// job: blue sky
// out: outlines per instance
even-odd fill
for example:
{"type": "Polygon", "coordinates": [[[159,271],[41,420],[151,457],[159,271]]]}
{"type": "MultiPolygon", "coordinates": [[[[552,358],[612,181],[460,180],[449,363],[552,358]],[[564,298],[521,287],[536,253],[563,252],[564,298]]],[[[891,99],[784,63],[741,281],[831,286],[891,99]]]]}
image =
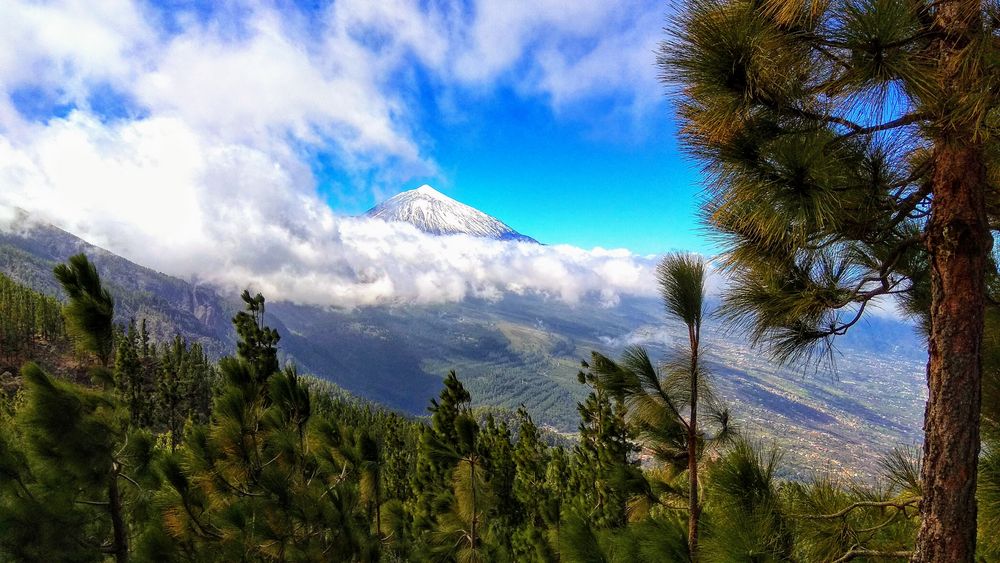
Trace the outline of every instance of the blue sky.
{"type": "MultiPolygon", "coordinates": [[[[464,202],[495,215],[540,240],[586,246],[622,247],[648,254],[680,249],[711,253],[712,247],[696,221],[699,173],[695,164],[683,157],[677,143],[672,111],[663,87],[655,82],[654,42],[648,41],[647,64],[638,80],[582,96],[556,109],[549,93],[511,86],[531,71],[530,51],[489,88],[439,83],[416,60],[412,76],[393,84],[409,97],[418,131],[428,152],[440,168],[432,174],[419,174],[400,182],[399,190],[429,183],[464,202]],[[458,117],[452,108],[441,108],[443,95],[462,108],[458,117]],[[639,88],[645,89],[641,108],[632,108],[639,88]]],[[[359,214],[386,196],[385,190],[360,191],[326,154],[312,157],[319,186],[336,210],[359,214]]],[[[640,29],[627,27],[639,22],[656,27],[665,17],[665,4],[648,1],[637,6],[653,15],[662,10],[663,18],[647,17],[618,23],[621,27],[601,30],[609,35],[626,34],[654,37],[660,28],[640,29]]],[[[566,41],[561,48],[569,52],[591,48],[600,34],[566,41]]]]}
{"type": "MultiPolygon", "coordinates": [[[[599,99],[560,115],[555,115],[543,98],[521,96],[502,90],[469,106],[465,122],[445,124],[431,103],[423,108],[422,130],[431,138],[432,153],[441,169],[438,174],[420,175],[406,181],[400,188],[414,188],[426,182],[468,204],[491,213],[541,241],[568,243],[584,247],[625,247],[640,253],[659,253],[680,248],[707,252],[709,244],[699,229],[697,218],[698,171],[696,165],[682,156],[666,101],[649,112],[643,123],[610,124],[616,131],[604,131],[591,119],[608,113],[615,100],[599,99]]],[[[361,213],[374,203],[376,196],[359,200],[330,194],[331,206],[349,213],[361,213]]],[[[329,174],[329,182],[337,182],[335,167],[322,162],[320,177],[329,174]]]]}
{"type": "Polygon", "coordinates": [[[100,2],[11,0],[0,5],[6,32],[0,36],[0,206],[21,208],[132,259],[177,275],[202,279],[252,280],[276,293],[322,302],[321,293],[363,303],[403,297],[429,301],[525,290],[568,295],[647,291],[645,256],[677,249],[712,252],[697,222],[698,172],[678,149],[672,112],[654,62],[668,6],[655,0],[613,0],[578,3],[568,10],[564,0],[338,0],[334,2],[241,0],[226,2],[108,0],[100,2]],[[442,245],[393,226],[360,225],[347,218],[398,192],[425,184],[496,216],[523,232],[555,247],[545,250],[465,244],[466,262],[428,265],[404,241],[430,252],[442,245]],[[450,291],[437,291],[449,275],[460,279],[450,291]],[[558,288],[547,279],[567,278],[558,288]],[[521,278],[505,277],[522,267],[521,278]]]}

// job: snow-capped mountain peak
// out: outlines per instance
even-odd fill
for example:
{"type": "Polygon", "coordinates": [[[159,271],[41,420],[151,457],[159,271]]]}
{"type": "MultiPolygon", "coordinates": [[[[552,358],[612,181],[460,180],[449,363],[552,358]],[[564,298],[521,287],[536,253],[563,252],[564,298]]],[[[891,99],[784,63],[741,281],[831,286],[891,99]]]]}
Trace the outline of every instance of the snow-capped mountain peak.
{"type": "Polygon", "coordinates": [[[464,234],[479,237],[530,242],[538,242],[531,238],[519,233],[498,219],[453,199],[425,184],[415,189],[402,192],[370,209],[365,215],[370,218],[410,223],[425,232],[437,235],[464,234]]]}
{"type": "Polygon", "coordinates": [[[449,202],[457,202],[433,188],[432,186],[425,184],[411,191],[413,191],[419,194],[449,202]]]}

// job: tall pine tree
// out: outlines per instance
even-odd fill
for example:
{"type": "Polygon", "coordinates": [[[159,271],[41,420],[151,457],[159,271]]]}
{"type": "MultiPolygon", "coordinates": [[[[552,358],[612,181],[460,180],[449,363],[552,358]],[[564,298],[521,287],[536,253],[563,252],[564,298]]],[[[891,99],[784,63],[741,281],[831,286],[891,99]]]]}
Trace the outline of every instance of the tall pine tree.
{"type": "Polygon", "coordinates": [[[733,318],[784,359],[797,358],[851,329],[875,300],[898,294],[925,319],[929,337],[928,386],[924,445],[922,519],[914,561],[971,562],[975,555],[977,462],[980,448],[981,362],[985,309],[996,302],[986,284],[997,273],[990,255],[998,208],[997,113],[999,21],[994,3],[977,0],[693,0],[676,14],[673,36],[664,44],[660,60],[667,81],[678,89],[683,141],[708,171],[705,219],[720,235],[725,250],[722,265],[734,278],[724,304],[733,318]]]}
{"type": "Polygon", "coordinates": [[[67,263],[56,266],[54,272],[69,300],[64,309],[67,332],[81,352],[94,354],[102,368],[107,368],[112,355],[114,343],[114,327],[113,323],[114,301],[109,291],[103,286],[96,268],[83,253],[70,257],[67,263]]]}

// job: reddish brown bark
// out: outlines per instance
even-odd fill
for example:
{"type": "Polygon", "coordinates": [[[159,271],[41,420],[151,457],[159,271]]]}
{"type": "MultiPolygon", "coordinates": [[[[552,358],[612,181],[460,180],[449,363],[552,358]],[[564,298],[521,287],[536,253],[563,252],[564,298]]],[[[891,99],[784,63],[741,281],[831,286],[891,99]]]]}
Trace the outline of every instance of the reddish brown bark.
{"type": "Polygon", "coordinates": [[[991,241],[984,210],[984,169],[981,148],[971,143],[964,147],[945,147],[937,150],[933,214],[927,230],[932,283],[931,332],[929,344],[928,383],[929,394],[925,415],[925,437],[922,476],[923,499],[921,508],[922,520],[914,561],[959,563],[974,561],[976,533],[976,470],[980,445],[979,426],[981,395],[981,344],[983,332],[986,256],[991,241]]]}
{"type": "MultiPolygon", "coordinates": [[[[922,483],[921,523],[913,562],[960,563],[974,561],[977,529],[976,491],[981,397],[981,346],[984,326],[985,280],[992,241],[985,208],[986,172],[983,145],[974,138],[975,123],[940,123],[933,154],[932,211],[926,231],[931,273],[931,298],[928,379],[922,483]]],[[[983,79],[962,63],[965,51],[982,31],[979,0],[945,0],[937,9],[933,20],[941,39],[937,40],[938,86],[950,97],[945,104],[959,107],[983,79]]]]}

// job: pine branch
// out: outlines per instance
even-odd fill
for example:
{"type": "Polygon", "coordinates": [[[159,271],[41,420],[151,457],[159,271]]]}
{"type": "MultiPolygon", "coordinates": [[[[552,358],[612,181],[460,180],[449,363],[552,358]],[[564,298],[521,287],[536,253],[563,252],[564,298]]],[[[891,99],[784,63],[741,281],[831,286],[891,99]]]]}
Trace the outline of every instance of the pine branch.
{"type": "Polygon", "coordinates": [[[109,502],[105,501],[98,501],[84,500],[78,499],[73,501],[74,503],[95,506],[100,506],[105,507],[109,505],[109,502]]]}
{"type": "MultiPolygon", "coordinates": [[[[830,60],[844,68],[845,70],[849,71],[853,70],[850,64],[842,58],[828,49],[823,45],[817,44],[813,46],[816,51],[830,60]]],[[[819,89],[821,90],[827,88],[829,83],[823,83],[819,89]]]]}
{"type": "Polygon", "coordinates": [[[858,135],[866,135],[874,133],[893,129],[909,125],[920,121],[926,119],[926,116],[919,112],[908,114],[894,120],[873,126],[856,128],[849,133],[839,136],[834,142],[843,141],[858,135]]]}
{"type": "Polygon", "coordinates": [[[217,539],[222,539],[222,535],[210,529],[198,519],[198,518],[194,513],[187,497],[185,494],[181,494],[180,497],[182,502],[182,506],[197,528],[199,533],[206,537],[217,539]]]}
{"type": "Polygon", "coordinates": [[[891,280],[889,275],[907,248],[922,241],[924,236],[919,235],[901,241],[892,254],[881,266],[878,277],[871,276],[862,279],[851,293],[851,297],[842,302],[830,304],[832,309],[840,309],[852,303],[859,303],[858,310],[850,321],[834,326],[827,330],[815,331],[811,336],[818,338],[843,335],[862,318],[865,310],[869,302],[877,297],[905,293],[910,288],[896,289],[904,280],[891,280]],[[861,291],[865,286],[878,281],[879,285],[866,291],[861,291]]]}
{"type": "Polygon", "coordinates": [[[899,206],[895,216],[891,222],[887,230],[890,231],[893,229],[905,219],[910,217],[911,214],[921,202],[925,200],[932,193],[932,186],[931,182],[925,182],[918,190],[912,193],[903,200],[899,202],[899,206]]]}
{"type": "Polygon", "coordinates": [[[783,113],[788,113],[805,119],[844,126],[852,130],[852,134],[859,134],[866,128],[848,119],[834,115],[829,115],[795,107],[788,107],[782,108],[778,104],[772,102],[763,104],[776,112],[783,113]]]}
{"type": "Polygon", "coordinates": [[[841,557],[831,563],[844,563],[859,557],[886,558],[908,558],[913,555],[913,551],[883,551],[860,548],[853,548],[841,557]]]}
{"type": "Polygon", "coordinates": [[[127,475],[123,473],[119,473],[116,475],[124,479],[129,482],[133,485],[140,490],[143,490],[142,486],[135,480],[127,475]]]}
{"type": "Polygon", "coordinates": [[[875,532],[888,526],[896,522],[900,514],[905,514],[905,509],[901,511],[894,512],[891,516],[884,521],[871,527],[853,530],[853,534],[863,534],[875,532]]]}
{"type": "Polygon", "coordinates": [[[920,496],[903,501],[894,500],[890,501],[858,501],[832,514],[816,515],[801,514],[794,516],[799,518],[819,520],[843,518],[854,510],[860,508],[883,507],[889,507],[901,510],[919,503],[921,499],[920,496]]]}
{"type": "Polygon", "coordinates": [[[908,177],[889,186],[890,189],[897,189],[896,193],[893,194],[893,198],[898,200],[906,189],[906,187],[917,181],[919,179],[931,169],[932,160],[926,159],[915,168],[908,177]]]}

